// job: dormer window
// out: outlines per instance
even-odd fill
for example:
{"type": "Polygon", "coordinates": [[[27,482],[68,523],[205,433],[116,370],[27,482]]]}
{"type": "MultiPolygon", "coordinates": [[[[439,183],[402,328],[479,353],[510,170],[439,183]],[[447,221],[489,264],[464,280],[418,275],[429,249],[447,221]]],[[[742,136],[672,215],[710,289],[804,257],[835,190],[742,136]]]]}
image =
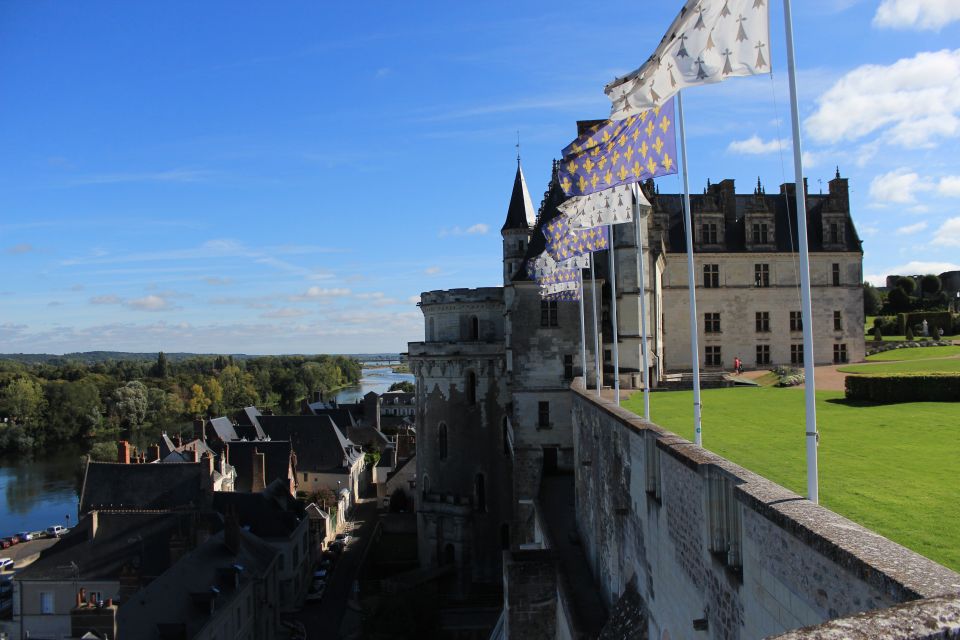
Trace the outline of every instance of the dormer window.
{"type": "Polygon", "coordinates": [[[705,223],[701,225],[701,242],[704,244],[717,244],[718,240],[717,223],[705,223]]]}
{"type": "Polygon", "coordinates": [[[769,226],[765,223],[754,223],[752,226],[752,235],[754,244],[769,244],[769,226]]]}

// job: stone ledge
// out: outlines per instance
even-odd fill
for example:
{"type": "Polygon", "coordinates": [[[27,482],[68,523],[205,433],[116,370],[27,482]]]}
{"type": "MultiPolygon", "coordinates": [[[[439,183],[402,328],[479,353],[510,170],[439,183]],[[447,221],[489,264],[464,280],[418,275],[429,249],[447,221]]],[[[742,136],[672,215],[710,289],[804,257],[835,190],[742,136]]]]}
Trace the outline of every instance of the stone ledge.
{"type": "Polygon", "coordinates": [[[948,640],[960,637],[960,595],[915,601],[859,614],[850,617],[833,620],[820,625],[800,628],[781,635],[775,636],[776,640],[898,640],[906,638],[914,640],[939,639],[948,640]]]}
{"type": "Polygon", "coordinates": [[[736,496],[740,502],[826,557],[897,600],[902,601],[960,593],[960,575],[933,561],[892,541],[773,482],[654,424],[645,420],[605,399],[599,398],[583,389],[582,380],[576,379],[570,389],[596,408],[612,417],[634,432],[650,431],[655,434],[660,449],[698,474],[702,465],[723,469],[737,485],[736,496]]]}

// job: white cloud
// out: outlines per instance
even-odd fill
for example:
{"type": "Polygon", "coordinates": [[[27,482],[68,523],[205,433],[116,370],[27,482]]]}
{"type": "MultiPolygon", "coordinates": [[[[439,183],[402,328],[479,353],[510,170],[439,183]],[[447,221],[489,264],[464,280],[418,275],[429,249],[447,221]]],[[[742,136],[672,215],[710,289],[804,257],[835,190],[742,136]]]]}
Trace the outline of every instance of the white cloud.
{"type": "Polygon", "coordinates": [[[263,313],[260,317],[265,318],[294,318],[303,316],[309,314],[306,310],[291,308],[283,308],[263,313]]]}
{"type": "Polygon", "coordinates": [[[885,274],[881,275],[865,275],[864,280],[876,286],[885,286],[885,280],[887,275],[907,275],[930,274],[939,274],[948,271],[960,270],[960,265],[948,262],[936,262],[912,261],[905,264],[895,266],[886,270],[885,274]]]}
{"type": "Polygon", "coordinates": [[[410,296],[407,300],[408,303],[414,305],[418,304],[421,302],[421,298],[418,294],[414,296],[410,296]]]}
{"type": "Polygon", "coordinates": [[[352,293],[350,289],[346,288],[326,288],[315,286],[310,286],[303,294],[295,296],[291,296],[290,300],[295,301],[336,298],[349,297],[352,293]]]}
{"type": "Polygon", "coordinates": [[[818,98],[818,109],[804,123],[814,140],[822,143],[861,139],[875,132],[886,132],[885,142],[905,147],[932,146],[937,141],[960,134],[960,49],[952,51],[922,52],[911,58],[901,59],[891,65],[863,65],[849,72],[818,98]]]}
{"type": "Polygon", "coordinates": [[[101,305],[118,304],[122,302],[122,299],[115,295],[103,295],[90,298],[90,304],[101,305]]]}
{"type": "Polygon", "coordinates": [[[778,140],[776,139],[765,141],[757,135],[753,136],[744,140],[732,141],[728,146],[727,151],[731,153],[750,155],[756,155],[776,153],[782,149],[789,152],[792,148],[791,143],[785,139],[778,140]]]}
{"type": "Polygon", "coordinates": [[[31,244],[27,243],[21,243],[10,247],[6,249],[6,253],[15,255],[29,253],[36,250],[31,244]]]}
{"type": "Polygon", "coordinates": [[[207,283],[212,286],[223,286],[232,283],[232,279],[228,277],[209,276],[202,279],[207,283]]]}
{"type": "Polygon", "coordinates": [[[130,300],[125,303],[129,308],[146,311],[162,311],[172,309],[169,300],[165,297],[151,294],[137,299],[130,300]]]}
{"type": "Polygon", "coordinates": [[[442,269],[438,266],[431,266],[424,270],[424,274],[431,275],[436,275],[440,273],[442,269]]]}
{"type": "Polygon", "coordinates": [[[869,192],[872,200],[876,205],[884,206],[891,203],[898,204],[912,204],[916,202],[916,197],[918,193],[930,191],[936,187],[929,178],[922,178],[916,173],[904,167],[875,177],[871,182],[869,192]]]}
{"type": "Polygon", "coordinates": [[[355,295],[356,298],[361,299],[369,299],[374,300],[386,298],[384,292],[368,292],[366,293],[359,293],[355,295]]]}
{"type": "Polygon", "coordinates": [[[933,244],[935,245],[953,247],[960,247],[960,217],[953,217],[944,222],[934,235],[933,244]]]}
{"type": "Polygon", "coordinates": [[[940,195],[950,197],[960,197],[960,176],[945,176],[940,179],[937,190],[940,195]]]}
{"type": "Polygon", "coordinates": [[[873,26],[900,29],[923,29],[938,30],[951,22],[960,20],[960,4],[955,0],[884,0],[878,8],[873,20],[873,26]]]}
{"type": "Polygon", "coordinates": [[[489,225],[482,223],[478,223],[465,228],[455,226],[451,228],[445,228],[440,230],[439,235],[442,237],[450,235],[454,236],[469,235],[483,235],[489,232],[489,225]]]}
{"type": "Polygon", "coordinates": [[[919,222],[917,223],[900,227],[895,232],[900,235],[909,235],[913,234],[918,233],[926,229],[928,225],[926,222],[919,222]]]}

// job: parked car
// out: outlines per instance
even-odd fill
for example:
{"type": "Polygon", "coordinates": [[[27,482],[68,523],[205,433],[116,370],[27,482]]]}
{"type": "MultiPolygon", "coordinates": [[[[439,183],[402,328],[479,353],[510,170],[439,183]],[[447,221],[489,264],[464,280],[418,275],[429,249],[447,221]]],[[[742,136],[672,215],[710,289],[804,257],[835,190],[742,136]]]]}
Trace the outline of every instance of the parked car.
{"type": "Polygon", "coordinates": [[[19,539],[15,536],[9,536],[4,538],[5,541],[9,542],[9,546],[15,545],[19,543],[19,539]]]}
{"type": "Polygon", "coordinates": [[[4,549],[8,548],[12,545],[11,541],[7,538],[0,538],[0,549],[4,549]]]}
{"type": "Polygon", "coordinates": [[[25,532],[19,532],[16,537],[22,542],[32,541],[34,538],[32,533],[24,531],[25,532]]]}
{"type": "Polygon", "coordinates": [[[67,530],[62,526],[58,525],[54,525],[49,527],[45,531],[45,536],[48,538],[58,538],[65,534],[67,530]]]}
{"type": "Polygon", "coordinates": [[[0,571],[8,571],[13,569],[14,563],[13,559],[7,558],[0,558],[0,571]]]}

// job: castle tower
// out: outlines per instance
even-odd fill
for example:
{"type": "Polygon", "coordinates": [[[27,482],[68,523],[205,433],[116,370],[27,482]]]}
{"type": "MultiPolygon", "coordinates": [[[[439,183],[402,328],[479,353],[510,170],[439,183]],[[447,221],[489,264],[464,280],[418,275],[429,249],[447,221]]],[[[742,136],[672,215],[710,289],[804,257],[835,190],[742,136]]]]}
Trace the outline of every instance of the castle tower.
{"type": "Polygon", "coordinates": [[[513,188],[505,222],[501,230],[503,242],[503,270],[504,286],[509,285],[514,275],[520,270],[530,239],[530,235],[536,219],[536,215],[530,197],[519,159],[513,188]]]}

